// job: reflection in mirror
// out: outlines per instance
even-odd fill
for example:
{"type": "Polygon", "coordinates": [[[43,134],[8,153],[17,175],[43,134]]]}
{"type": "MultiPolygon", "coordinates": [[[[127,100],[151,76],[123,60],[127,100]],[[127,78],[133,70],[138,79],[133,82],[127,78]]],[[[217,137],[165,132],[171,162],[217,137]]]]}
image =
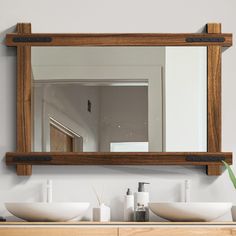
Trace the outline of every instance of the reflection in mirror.
{"type": "Polygon", "coordinates": [[[206,67],[206,47],[32,47],[32,83],[33,91],[32,95],[33,125],[33,151],[73,152],[123,152],[172,151],[206,151],[207,130],[206,93],[207,80],[206,67]]]}

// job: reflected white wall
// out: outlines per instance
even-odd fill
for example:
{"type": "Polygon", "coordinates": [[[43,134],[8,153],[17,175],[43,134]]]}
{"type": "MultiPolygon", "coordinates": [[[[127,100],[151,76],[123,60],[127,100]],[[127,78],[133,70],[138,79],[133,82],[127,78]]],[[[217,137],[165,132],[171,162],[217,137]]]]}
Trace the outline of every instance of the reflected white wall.
{"type": "Polygon", "coordinates": [[[165,93],[165,127],[166,151],[207,151],[207,60],[207,47],[166,47],[165,83],[164,87],[165,93]]]}
{"type": "Polygon", "coordinates": [[[110,142],[148,142],[148,87],[101,87],[100,95],[100,151],[110,151],[110,142]]]}

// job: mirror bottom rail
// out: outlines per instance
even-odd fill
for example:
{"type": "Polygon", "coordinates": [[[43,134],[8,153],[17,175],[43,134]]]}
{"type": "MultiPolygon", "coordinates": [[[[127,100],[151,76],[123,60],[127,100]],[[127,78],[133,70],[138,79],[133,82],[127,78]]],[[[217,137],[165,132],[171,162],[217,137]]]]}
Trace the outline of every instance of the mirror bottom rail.
{"type": "Polygon", "coordinates": [[[8,152],[6,155],[6,165],[16,165],[18,175],[32,175],[32,165],[178,165],[201,166],[206,166],[208,176],[209,175],[220,175],[223,160],[229,164],[232,164],[232,152],[125,152],[78,152],[80,153],[72,152],[69,153],[65,152],[8,152]]]}
{"type": "Polygon", "coordinates": [[[7,152],[6,155],[6,164],[9,165],[25,164],[40,165],[204,165],[217,164],[222,165],[223,160],[227,162],[228,164],[232,164],[232,152],[7,152]]]}

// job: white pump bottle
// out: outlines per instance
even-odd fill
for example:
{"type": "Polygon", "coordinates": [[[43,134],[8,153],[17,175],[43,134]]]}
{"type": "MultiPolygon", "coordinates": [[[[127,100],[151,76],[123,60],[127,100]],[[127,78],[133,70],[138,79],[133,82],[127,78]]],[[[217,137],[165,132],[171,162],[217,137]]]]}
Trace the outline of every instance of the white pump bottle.
{"type": "Polygon", "coordinates": [[[145,206],[143,207],[148,207],[149,199],[149,192],[146,192],[144,186],[145,184],[149,184],[150,183],[140,182],[138,184],[138,192],[136,194],[136,207],[138,203],[139,204],[145,206]]]}

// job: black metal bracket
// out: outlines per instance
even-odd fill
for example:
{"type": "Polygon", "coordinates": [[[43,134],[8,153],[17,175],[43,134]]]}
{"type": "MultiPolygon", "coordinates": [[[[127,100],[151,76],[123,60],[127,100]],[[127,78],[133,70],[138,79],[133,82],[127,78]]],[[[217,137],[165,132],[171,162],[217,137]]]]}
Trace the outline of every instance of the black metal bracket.
{"type": "Polygon", "coordinates": [[[52,42],[52,38],[50,37],[24,37],[16,36],[18,37],[13,37],[12,41],[16,43],[23,42],[21,43],[30,42],[38,42],[43,43],[43,42],[47,43],[52,42]]]}
{"type": "Polygon", "coordinates": [[[52,159],[52,157],[50,156],[19,156],[17,157],[13,157],[13,161],[16,162],[29,162],[33,161],[38,162],[51,161],[52,159]]]}
{"type": "Polygon", "coordinates": [[[186,161],[195,162],[220,162],[225,160],[225,157],[221,157],[217,156],[216,157],[202,156],[198,157],[200,156],[187,156],[186,159],[186,161]]]}
{"type": "Polygon", "coordinates": [[[0,222],[6,222],[6,218],[0,216],[0,222]]]}
{"type": "Polygon", "coordinates": [[[190,38],[186,38],[186,42],[192,43],[196,42],[200,43],[198,42],[224,42],[225,40],[225,38],[223,37],[188,37],[190,38]]]}

